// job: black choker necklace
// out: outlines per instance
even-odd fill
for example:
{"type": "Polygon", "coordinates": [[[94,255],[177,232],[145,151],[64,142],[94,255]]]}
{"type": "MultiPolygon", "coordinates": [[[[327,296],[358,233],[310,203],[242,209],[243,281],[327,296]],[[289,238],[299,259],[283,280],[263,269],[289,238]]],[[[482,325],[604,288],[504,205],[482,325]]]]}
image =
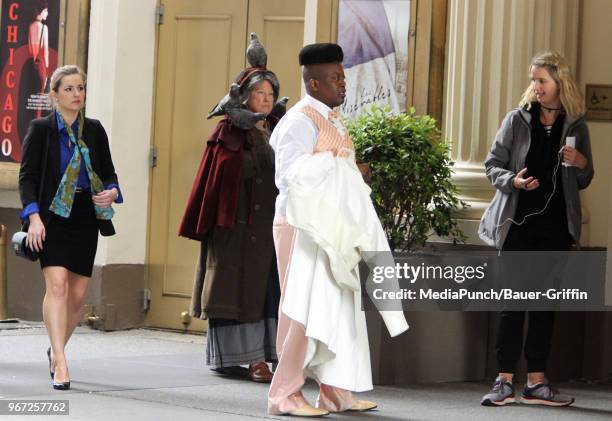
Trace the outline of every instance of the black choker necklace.
{"type": "Polygon", "coordinates": [[[548,111],[559,111],[563,109],[561,108],[550,108],[545,106],[541,104],[540,103],[541,108],[548,111]]]}

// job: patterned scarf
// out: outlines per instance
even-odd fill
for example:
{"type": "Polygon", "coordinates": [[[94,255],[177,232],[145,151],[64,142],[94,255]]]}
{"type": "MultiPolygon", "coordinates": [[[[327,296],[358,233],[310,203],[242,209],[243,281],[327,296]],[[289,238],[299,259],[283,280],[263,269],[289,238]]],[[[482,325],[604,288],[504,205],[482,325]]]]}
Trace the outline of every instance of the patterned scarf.
{"type": "MultiPolygon", "coordinates": [[[[85,163],[87,173],[90,183],[92,194],[96,194],[104,191],[104,186],[98,175],[94,171],[91,165],[89,150],[83,139],[84,116],[82,110],[79,114],[78,135],[76,138],[71,127],[58,112],[62,123],[66,129],[68,133],[69,140],[74,148],[73,154],[67,166],[49,210],[57,215],[65,218],[69,217],[73,206],[80,168],[81,168],[81,158],[85,163]]],[[[111,207],[107,208],[100,208],[94,204],[96,219],[109,220],[114,216],[114,211],[111,207]]]]}

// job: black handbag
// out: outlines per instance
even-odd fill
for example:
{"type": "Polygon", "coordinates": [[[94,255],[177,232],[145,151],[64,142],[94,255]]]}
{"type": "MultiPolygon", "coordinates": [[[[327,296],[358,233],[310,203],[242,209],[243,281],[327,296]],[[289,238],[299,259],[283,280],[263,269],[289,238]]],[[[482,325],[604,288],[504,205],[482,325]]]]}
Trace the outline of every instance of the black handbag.
{"type": "Polygon", "coordinates": [[[31,261],[35,261],[38,260],[38,253],[27,246],[26,242],[27,236],[27,232],[19,231],[14,234],[12,238],[11,245],[16,255],[31,261]]]}
{"type": "MultiPolygon", "coordinates": [[[[37,261],[39,256],[37,252],[26,246],[27,233],[29,228],[29,220],[27,220],[22,222],[21,230],[12,235],[11,246],[17,256],[32,261],[37,261]]],[[[43,153],[42,166],[42,170],[40,176],[38,195],[37,200],[40,206],[42,197],[43,181],[44,183],[47,164],[49,143],[49,135],[47,135],[43,153]]]]}

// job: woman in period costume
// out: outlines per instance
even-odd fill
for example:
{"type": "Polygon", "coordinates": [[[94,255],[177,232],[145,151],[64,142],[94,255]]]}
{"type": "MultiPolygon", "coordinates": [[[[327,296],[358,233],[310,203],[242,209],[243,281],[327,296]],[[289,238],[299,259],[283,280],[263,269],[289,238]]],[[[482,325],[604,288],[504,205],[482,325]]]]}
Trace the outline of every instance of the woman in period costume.
{"type": "Polygon", "coordinates": [[[265,68],[265,62],[254,63],[239,73],[227,97],[223,99],[211,114],[226,114],[216,127],[207,142],[207,146],[191,192],[178,235],[200,241],[201,246],[193,290],[191,314],[209,321],[206,355],[206,365],[223,374],[246,374],[252,381],[269,382],[272,376],[268,363],[277,363],[275,344],[280,293],[272,230],[277,192],[274,181],[274,153],[269,144],[270,133],[279,119],[271,115],[279,93],[279,84],[275,74],[265,68]],[[248,365],[248,371],[241,367],[248,365]]]}

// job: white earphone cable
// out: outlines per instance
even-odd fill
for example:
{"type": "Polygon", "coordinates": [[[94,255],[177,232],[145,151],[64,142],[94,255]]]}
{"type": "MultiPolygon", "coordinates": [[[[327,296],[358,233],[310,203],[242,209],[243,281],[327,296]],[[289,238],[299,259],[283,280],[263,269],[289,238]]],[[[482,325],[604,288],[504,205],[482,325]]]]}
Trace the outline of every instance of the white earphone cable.
{"type": "Polygon", "coordinates": [[[501,223],[495,226],[496,229],[501,227],[508,222],[514,223],[515,225],[520,226],[525,223],[527,218],[533,216],[541,214],[546,210],[550,202],[556,191],[557,181],[557,173],[559,168],[561,164],[562,159],[563,147],[558,151],[558,160],[553,171],[552,180],[553,188],[543,208],[539,211],[527,214],[522,219],[520,223],[515,221],[513,218],[507,218],[501,223]]]}

